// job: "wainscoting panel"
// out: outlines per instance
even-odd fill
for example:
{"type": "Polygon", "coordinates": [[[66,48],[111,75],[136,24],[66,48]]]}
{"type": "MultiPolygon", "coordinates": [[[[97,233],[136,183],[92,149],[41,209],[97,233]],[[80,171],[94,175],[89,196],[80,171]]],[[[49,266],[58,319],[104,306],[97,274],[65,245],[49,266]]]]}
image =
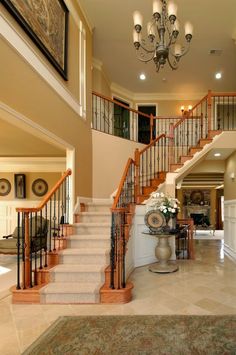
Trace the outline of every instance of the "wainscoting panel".
{"type": "MultiPolygon", "coordinates": [[[[135,219],[134,217],[132,236],[134,243],[133,242],[134,254],[134,266],[137,267],[145,265],[152,263],[157,262],[155,255],[155,248],[157,244],[157,238],[153,236],[143,234],[143,232],[148,230],[144,222],[144,218],[146,211],[146,205],[137,205],[136,208],[135,219]]],[[[172,250],[171,260],[176,260],[175,249],[175,236],[169,238],[170,245],[172,250]]]]}
{"type": "Polygon", "coordinates": [[[226,253],[236,260],[236,200],[229,200],[224,202],[224,249],[226,253]]]}
{"type": "Polygon", "coordinates": [[[16,208],[19,207],[34,207],[38,206],[39,202],[40,201],[33,201],[25,200],[27,201],[21,200],[16,200],[12,201],[1,201],[0,204],[0,238],[1,240],[3,236],[12,234],[14,230],[17,225],[17,217],[16,208]]]}

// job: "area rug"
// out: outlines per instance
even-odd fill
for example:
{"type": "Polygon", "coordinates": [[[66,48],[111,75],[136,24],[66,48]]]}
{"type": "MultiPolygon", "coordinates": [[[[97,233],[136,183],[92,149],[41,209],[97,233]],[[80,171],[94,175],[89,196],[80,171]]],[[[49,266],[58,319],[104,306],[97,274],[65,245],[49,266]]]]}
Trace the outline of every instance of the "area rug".
{"type": "Polygon", "coordinates": [[[62,355],[66,354],[75,355],[169,355],[224,355],[236,355],[236,316],[186,316],[182,315],[180,316],[74,316],[61,317],[51,326],[22,354],[27,355],[62,355]]]}

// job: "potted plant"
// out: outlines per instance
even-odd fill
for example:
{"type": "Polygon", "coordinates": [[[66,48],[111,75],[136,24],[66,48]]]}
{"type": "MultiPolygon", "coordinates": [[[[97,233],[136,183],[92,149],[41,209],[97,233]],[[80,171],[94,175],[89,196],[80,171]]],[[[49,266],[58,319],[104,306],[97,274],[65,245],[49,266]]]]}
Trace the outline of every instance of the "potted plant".
{"type": "Polygon", "coordinates": [[[179,203],[180,205],[180,203],[177,198],[171,197],[161,192],[161,193],[157,192],[153,192],[150,196],[146,203],[147,209],[147,211],[154,210],[154,211],[158,211],[164,216],[166,223],[166,224],[163,229],[175,229],[176,222],[176,218],[177,214],[180,210],[179,203]]]}

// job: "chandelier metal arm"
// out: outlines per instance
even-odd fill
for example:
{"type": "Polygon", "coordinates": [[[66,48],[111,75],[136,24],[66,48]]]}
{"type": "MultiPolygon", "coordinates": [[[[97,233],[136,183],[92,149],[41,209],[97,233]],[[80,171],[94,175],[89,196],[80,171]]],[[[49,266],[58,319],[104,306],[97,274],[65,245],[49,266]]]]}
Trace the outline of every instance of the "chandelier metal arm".
{"type": "Polygon", "coordinates": [[[176,70],[181,57],[187,54],[190,48],[190,44],[192,37],[192,26],[190,23],[186,23],[185,28],[185,34],[186,44],[184,47],[177,43],[177,39],[179,34],[179,25],[176,16],[176,6],[172,2],[168,4],[168,9],[167,6],[167,0],[153,0],[153,14],[152,21],[148,23],[148,29],[147,38],[141,39],[142,21],[142,15],[136,10],[134,14],[134,45],[136,49],[136,53],[139,60],[143,62],[148,62],[153,60],[155,64],[157,72],[168,62],[172,70],[176,70]]]}

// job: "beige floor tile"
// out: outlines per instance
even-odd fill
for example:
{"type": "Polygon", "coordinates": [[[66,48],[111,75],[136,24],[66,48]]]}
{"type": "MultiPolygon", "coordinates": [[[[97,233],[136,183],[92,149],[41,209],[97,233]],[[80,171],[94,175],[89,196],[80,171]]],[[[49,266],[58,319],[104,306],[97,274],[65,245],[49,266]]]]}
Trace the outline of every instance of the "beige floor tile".
{"type": "MultiPolygon", "coordinates": [[[[130,278],[134,284],[133,301],[127,304],[121,305],[106,305],[102,304],[94,305],[12,305],[8,290],[0,289],[0,354],[7,355],[18,355],[25,349],[51,324],[60,316],[69,315],[111,315],[158,314],[162,315],[181,314],[193,315],[216,314],[236,314],[236,264],[226,257],[223,260],[220,256],[221,241],[210,240],[202,241],[196,242],[196,260],[178,260],[179,271],[171,274],[158,274],[150,272],[147,266],[137,268],[132,274],[130,278]]],[[[13,260],[9,259],[5,263],[9,268],[13,260]]],[[[4,262],[4,258],[0,258],[0,263],[4,262]]],[[[5,286],[8,282],[4,277],[5,286]]]]}

